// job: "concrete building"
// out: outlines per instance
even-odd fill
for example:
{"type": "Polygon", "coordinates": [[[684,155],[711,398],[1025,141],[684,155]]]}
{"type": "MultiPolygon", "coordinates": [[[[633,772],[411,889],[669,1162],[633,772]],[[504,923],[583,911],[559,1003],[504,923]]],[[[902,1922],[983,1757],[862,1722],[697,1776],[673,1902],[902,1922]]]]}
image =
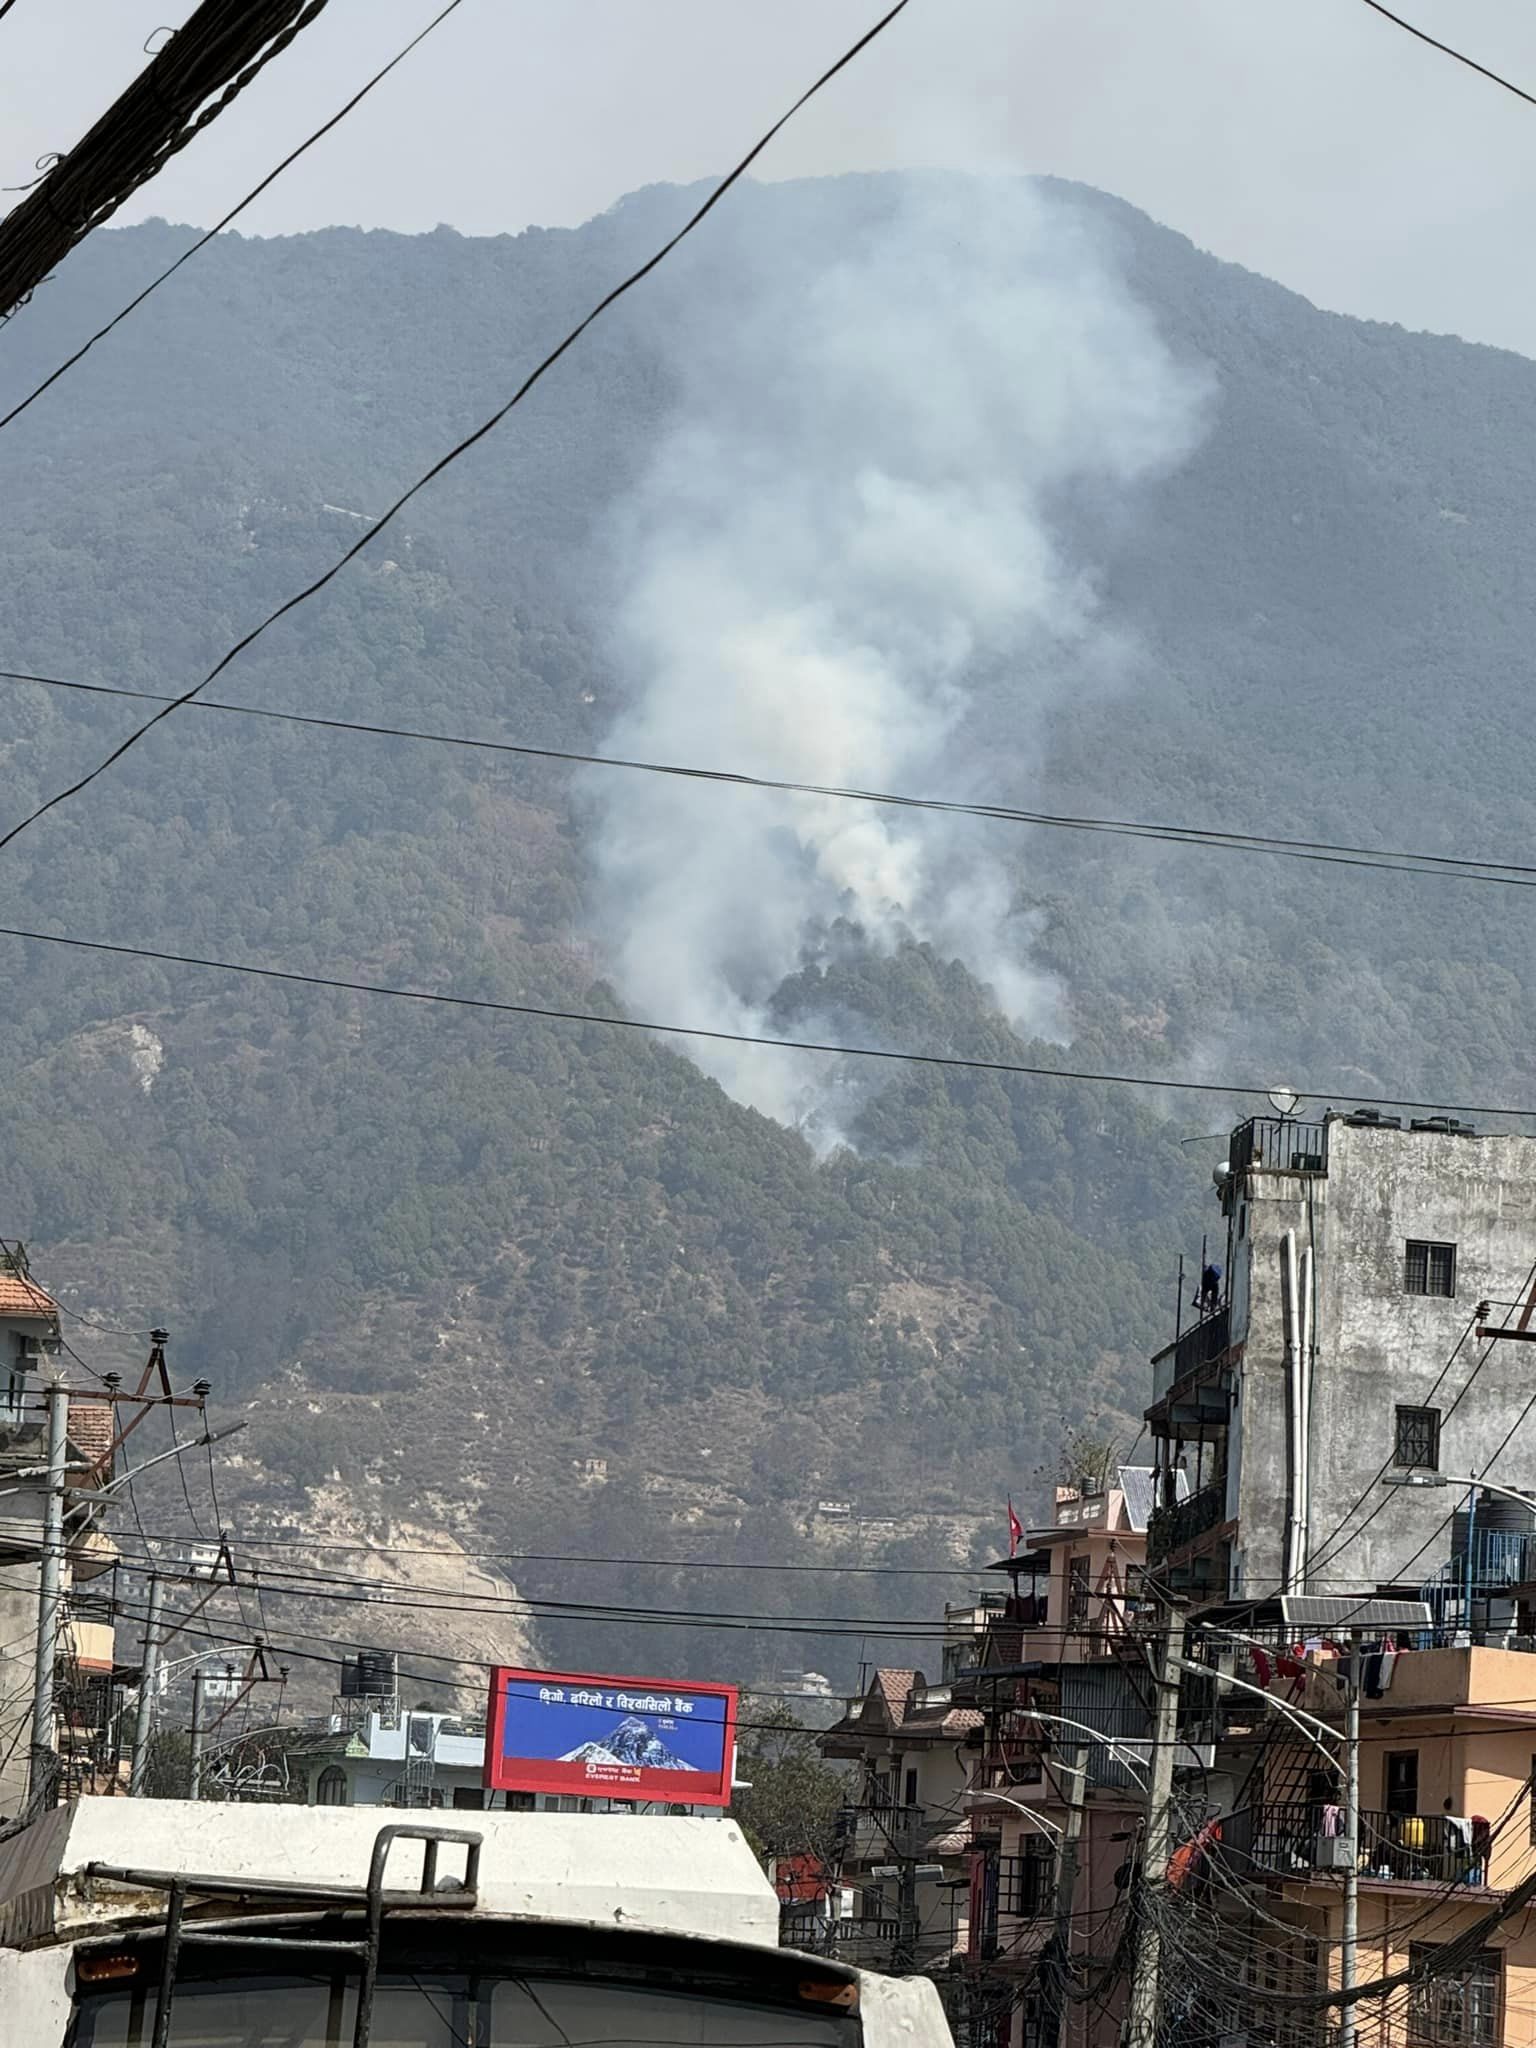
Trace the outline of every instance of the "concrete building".
{"type": "MultiPolygon", "coordinates": [[[[840,1834],[836,1889],[853,1894],[832,1930],[838,1959],[866,1968],[941,1971],[964,1944],[970,1837],[964,1802],[972,1761],[968,1746],[979,1741],[983,1716],[972,1706],[959,1703],[950,1684],[930,1685],[920,1670],[890,1667],[875,1669],[862,1693],[848,1700],[845,1714],[817,1739],[823,1756],[860,1765],[840,1834]]],[[[993,1610],[968,1606],[952,1610],[949,1634],[978,1641],[973,1618],[993,1610]]]]}
{"type": "MultiPolygon", "coordinates": [[[[1536,1713],[1530,1653],[1474,1646],[1410,1649],[1368,1672],[1361,1708],[1355,1981],[1362,1985],[1412,1970],[1421,1980],[1358,2007],[1354,2035],[1372,2048],[1528,2048],[1536,2012],[1536,1939],[1518,1890],[1536,1878],[1531,1799],[1536,1713]]],[[[1302,1675],[1278,1682],[1262,1657],[1246,1675],[1274,1689],[1272,1711],[1231,1698],[1217,1782],[1242,1787],[1241,1800],[1203,1823],[1192,1809],[1173,1865],[1164,1928],[1169,1960],[1163,1985],[1165,2020],[1191,2041],[1242,2033],[1289,2048],[1323,2048],[1339,2039],[1337,2012],[1306,2001],[1340,1988],[1347,1936],[1340,1772],[1327,1761],[1345,1754],[1340,1658],[1325,1646],[1308,1654],[1302,1675]],[[1339,1731],[1319,1752],[1284,1717],[1295,1706],[1339,1731]]]]}
{"type": "MultiPolygon", "coordinates": [[[[1159,1469],[1159,1503],[1149,1529],[1149,1558],[1164,1585],[1195,1603],[1393,1585],[1454,1592],[1466,1575],[1467,1528],[1452,1524],[1455,1495],[1434,1481],[1476,1473],[1518,1489],[1536,1486],[1536,1407],[1536,1326],[1536,1141],[1524,1136],[1480,1135],[1441,1118],[1409,1126],[1364,1112],[1307,1123],[1275,1115],[1238,1125],[1215,1181],[1226,1234],[1222,1300],[1154,1357],[1154,1400],[1147,1412],[1159,1469]]],[[[1530,1532],[1531,1511],[1488,1504],[1483,1528],[1509,1539],[1530,1532]]]]}
{"type": "MultiPolygon", "coordinates": [[[[0,1249],[0,1816],[16,1816],[26,1801],[47,1489],[48,1427],[42,1392],[61,1349],[58,1306],[28,1273],[24,1248],[4,1244],[0,1249]]],[[[93,1790],[98,1774],[112,1775],[116,1759],[107,1755],[115,1678],[113,1629],[107,1604],[95,1602],[81,1589],[111,1566],[117,1553],[102,1533],[90,1495],[110,1478],[114,1420],[111,1402],[80,1390],[71,1392],[67,1453],[69,1489],[61,1579],[64,1604],[58,1633],[55,1744],[62,1761],[64,1791],[93,1790]]]]}
{"type": "Polygon", "coordinates": [[[485,1723],[439,1712],[369,1702],[361,1713],[334,1717],[329,1727],[274,1730],[250,1739],[231,1761],[235,1796],[269,1797],[306,1805],[385,1806],[578,1813],[667,1813],[714,1819],[722,1817],[720,1809],[595,1798],[578,1795],[488,1792],[484,1787],[485,1723]]]}
{"type": "Polygon", "coordinates": [[[1123,1918],[1122,1873],[1141,1818],[1141,1763],[1151,1727],[1144,1662],[1134,1636],[1154,1489],[1151,1467],[1114,1466],[1094,1487],[1057,1486],[1051,1523],[1028,1530],[1022,1550],[988,1568],[1009,1578],[1013,1590],[983,1632],[972,1672],[956,1677],[956,1695],[980,1708],[984,1731],[973,1751],[966,1800],[971,1826],[971,1882],[966,1956],[952,2005],[957,2034],[991,2048],[1114,2048],[1122,2015],[1122,1986],[1111,1986],[1098,2001],[1066,2001],[1065,2023],[1047,1956],[1064,1924],[1075,1974],[1092,1973],[1116,1942],[1123,1918]],[[1076,1827],[1075,1875],[1062,1886],[1062,1842],[1076,1827]]]}

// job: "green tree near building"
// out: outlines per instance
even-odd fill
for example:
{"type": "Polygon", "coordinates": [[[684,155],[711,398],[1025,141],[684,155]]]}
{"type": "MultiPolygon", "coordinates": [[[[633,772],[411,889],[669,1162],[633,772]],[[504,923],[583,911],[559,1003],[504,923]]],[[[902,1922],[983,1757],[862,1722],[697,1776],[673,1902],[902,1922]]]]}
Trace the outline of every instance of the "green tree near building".
{"type": "Polygon", "coordinates": [[[836,1865],[840,1811],[849,1801],[850,1788],[844,1771],[821,1756],[815,1734],[787,1704],[744,1695],[740,1706],[737,1775],[743,1782],[730,1808],[756,1855],[766,1864],[774,1857],[812,1856],[829,1872],[836,1865]]]}

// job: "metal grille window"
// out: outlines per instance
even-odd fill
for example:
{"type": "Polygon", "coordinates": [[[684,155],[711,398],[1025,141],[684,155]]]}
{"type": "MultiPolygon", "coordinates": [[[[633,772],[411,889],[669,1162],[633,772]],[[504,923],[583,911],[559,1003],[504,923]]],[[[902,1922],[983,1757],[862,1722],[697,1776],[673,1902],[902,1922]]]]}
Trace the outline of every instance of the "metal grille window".
{"type": "Polygon", "coordinates": [[[1454,1243],[1408,1240],[1406,1244],[1404,1288],[1409,1294],[1450,1298],[1455,1294],[1456,1247],[1454,1243]]]}
{"type": "Polygon", "coordinates": [[[1432,1471],[1438,1470],[1439,1458],[1440,1413],[1439,1409],[1404,1406],[1396,1406],[1393,1461],[1397,1466],[1432,1471]]]}
{"type": "MultiPolygon", "coordinates": [[[[1413,2048],[1494,2048],[1498,2040],[1501,1975],[1500,1953],[1485,1950],[1468,1962],[1442,1975],[1433,1974],[1409,1986],[1408,2039],[1413,2048]]],[[[1433,1971],[1440,1952],[1435,1945],[1416,1943],[1410,1945],[1410,1967],[1415,1971],[1433,1971]]]]}
{"type": "Polygon", "coordinates": [[[1049,1910],[1053,1892],[1054,1850],[1045,1839],[1025,1836],[1021,1842],[1021,1854],[999,1859],[1000,1908],[1005,1913],[1028,1919],[1040,1918],[1049,1910]]]}

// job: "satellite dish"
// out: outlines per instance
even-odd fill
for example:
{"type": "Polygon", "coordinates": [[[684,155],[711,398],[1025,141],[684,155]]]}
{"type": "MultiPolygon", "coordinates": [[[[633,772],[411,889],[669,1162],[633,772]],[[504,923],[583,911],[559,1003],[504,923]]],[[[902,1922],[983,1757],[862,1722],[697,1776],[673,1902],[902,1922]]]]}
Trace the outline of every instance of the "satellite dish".
{"type": "Polygon", "coordinates": [[[1301,1098],[1297,1091],[1288,1087],[1273,1087],[1268,1092],[1268,1100],[1281,1117],[1287,1116],[1295,1110],[1301,1098]]]}

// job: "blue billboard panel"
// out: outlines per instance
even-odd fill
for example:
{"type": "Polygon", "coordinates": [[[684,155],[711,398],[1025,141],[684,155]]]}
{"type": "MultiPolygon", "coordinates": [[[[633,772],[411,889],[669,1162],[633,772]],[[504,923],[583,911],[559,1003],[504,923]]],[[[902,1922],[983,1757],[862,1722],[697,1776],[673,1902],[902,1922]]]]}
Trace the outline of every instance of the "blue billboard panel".
{"type": "Polygon", "coordinates": [[[492,1789],[563,1793],[720,1806],[729,1804],[733,1772],[737,1690],[728,1686],[498,1667],[493,1672],[487,1735],[486,1782],[492,1789]]]}

